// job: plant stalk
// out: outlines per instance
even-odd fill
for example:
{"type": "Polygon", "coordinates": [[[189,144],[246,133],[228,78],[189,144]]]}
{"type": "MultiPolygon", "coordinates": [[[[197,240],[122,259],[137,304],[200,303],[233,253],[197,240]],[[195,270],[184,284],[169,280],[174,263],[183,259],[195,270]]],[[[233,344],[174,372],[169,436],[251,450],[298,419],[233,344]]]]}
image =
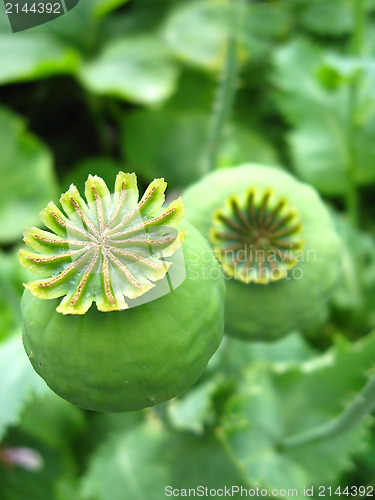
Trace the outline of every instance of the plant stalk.
{"type": "Polygon", "coordinates": [[[348,431],[358,425],[375,407],[375,373],[367,383],[364,388],[347,408],[337,417],[333,420],[327,423],[307,431],[286,438],[281,444],[281,449],[289,449],[315,443],[322,440],[333,438],[348,431]]]}
{"type": "Polygon", "coordinates": [[[229,8],[230,20],[225,62],[220,79],[216,97],[212,114],[211,124],[206,152],[203,159],[202,175],[212,170],[216,167],[224,130],[232,111],[235,98],[239,67],[237,55],[238,42],[237,37],[240,27],[240,23],[242,16],[242,8],[244,5],[244,0],[229,0],[229,8]]]}
{"type": "MultiPolygon", "coordinates": [[[[358,158],[356,149],[355,138],[358,130],[358,126],[356,122],[356,114],[358,105],[359,89],[361,82],[360,76],[353,81],[349,90],[349,113],[348,136],[349,151],[348,180],[348,188],[346,198],[347,209],[351,223],[357,228],[359,224],[359,199],[355,176],[358,158]]],[[[361,56],[363,47],[364,35],[366,19],[366,0],[355,0],[354,7],[354,13],[355,25],[351,41],[351,54],[355,57],[361,56]]]]}
{"type": "Polygon", "coordinates": [[[164,402],[153,407],[153,410],[156,415],[159,419],[163,426],[166,430],[173,430],[173,425],[170,419],[168,411],[168,402],[164,402]]]}

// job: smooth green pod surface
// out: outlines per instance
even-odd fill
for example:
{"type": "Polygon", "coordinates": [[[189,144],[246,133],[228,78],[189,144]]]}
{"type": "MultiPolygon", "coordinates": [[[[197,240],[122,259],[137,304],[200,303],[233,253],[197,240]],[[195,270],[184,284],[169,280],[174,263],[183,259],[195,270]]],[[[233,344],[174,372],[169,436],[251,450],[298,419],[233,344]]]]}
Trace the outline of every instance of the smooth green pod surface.
{"type": "Polygon", "coordinates": [[[209,239],[226,273],[227,294],[225,313],[226,333],[247,340],[276,340],[294,329],[305,327],[317,321],[324,313],[326,303],[332,292],[338,279],[341,257],[340,242],[328,210],[315,189],[301,182],[285,171],[280,169],[255,165],[244,165],[239,167],[219,170],[208,175],[187,190],[183,196],[186,208],[186,218],[209,239]],[[238,252],[251,243],[256,248],[262,250],[261,262],[249,254],[239,265],[238,252]],[[271,259],[271,249],[275,257],[271,259]],[[228,249],[232,249],[229,257],[228,249]]]}
{"type": "Polygon", "coordinates": [[[225,286],[220,268],[208,244],[198,231],[186,224],[187,233],[183,246],[186,273],[186,277],[181,285],[166,295],[144,304],[121,311],[103,313],[93,307],[83,315],[64,315],[56,311],[60,299],[45,300],[35,297],[29,290],[25,290],[22,303],[23,337],[25,349],[34,368],[44,379],[52,390],[69,401],[83,408],[106,412],[115,412],[137,410],[148,407],[169,399],[188,389],[200,376],[222,340],[225,286]],[[210,278],[204,270],[214,271],[215,279],[210,278]]]}
{"type": "Polygon", "coordinates": [[[83,408],[107,412],[139,410],[172,398],[187,389],[195,382],[218,347],[222,339],[225,289],[222,271],[208,243],[195,228],[182,222],[186,210],[180,197],[164,207],[166,183],[163,179],[154,179],[140,200],[136,175],[118,172],[113,195],[102,178],[90,175],[85,185],[85,201],[73,184],[59,199],[65,214],[52,201],[40,214],[49,231],[30,226],[24,233],[24,241],[33,251],[21,249],[19,253],[20,263],[38,278],[26,284],[22,304],[23,338],[26,351],[34,368],[57,394],[83,408]]]}

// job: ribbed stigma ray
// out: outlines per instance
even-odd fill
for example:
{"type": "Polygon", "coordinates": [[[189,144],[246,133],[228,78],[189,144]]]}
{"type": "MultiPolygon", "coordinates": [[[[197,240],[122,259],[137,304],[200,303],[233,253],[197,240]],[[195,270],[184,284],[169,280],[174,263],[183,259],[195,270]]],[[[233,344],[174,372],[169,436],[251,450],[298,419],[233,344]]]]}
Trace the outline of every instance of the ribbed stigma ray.
{"type": "Polygon", "coordinates": [[[77,213],[78,213],[81,218],[82,222],[91,230],[92,234],[96,239],[100,239],[100,235],[97,229],[93,223],[86,215],[81,208],[77,201],[72,197],[68,198],[72,204],[75,208],[77,213]]]}
{"type": "Polygon", "coordinates": [[[129,212],[122,220],[121,222],[117,224],[114,228],[108,230],[109,233],[115,232],[122,227],[133,217],[137,214],[141,214],[141,210],[144,206],[149,200],[152,196],[156,190],[156,186],[154,186],[141,200],[136,207],[129,212]]]}
{"type": "Polygon", "coordinates": [[[104,282],[105,294],[107,299],[111,304],[115,304],[115,299],[112,293],[111,287],[111,283],[110,279],[109,272],[108,258],[106,250],[104,248],[103,263],[103,278],[104,282]]]}
{"type": "Polygon", "coordinates": [[[49,244],[66,245],[70,247],[73,246],[91,246],[92,242],[83,241],[77,240],[73,240],[58,238],[52,238],[35,233],[31,236],[41,242],[49,244]]]}
{"type": "Polygon", "coordinates": [[[226,274],[246,283],[260,283],[265,284],[285,278],[289,269],[293,268],[297,262],[297,251],[303,248],[303,242],[300,236],[302,228],[298,213],[290,205],[287,199],[276,200],[272,190],[267,189],[260,193],[254,188],[250,188],[243,199],[234,196],[227,199],[226,208],[217,210],[214,215],[210,236],[216,253],[226,274]]]}
{"type": "Polygon", "coordinates": [[[98,260],[99,256],[99,248],[96,248],[94,257],[93,257],[91,261],[88,265],[76,289],[75,293],[72,298],[70,302],[71,305],[75,305],[79,299],[88,280],[90,275],[92,272],[98,260]]]}
{"type": "Polygon", "coordinates": [[[65,220],[65,221],[60,218],[54,211],[51,211],[50,213],[57,223],[62,227],[63,227],[68,230],[75,232],[77,232],[83,236],[88,238],[95,242],[96,241],[95,237],[83,229],[82,229],[78,227],[74,224],[65,220]]]}
{"type": "Polygon", "coordinates": [[[66,268],[58,275],[44,282],[40,283],[40,285],[38,286],[45,288],[50,287],[62,281],[71,273],[75,270],[77,270],[84,262],[90,250],[87,250],[83,256],[82,257],[75,261],[66,268]]]}
{"type": "Polygon", "coordinates": [[[112,225],[116,218],[119,212],[122,207],[125,200],[126,192],[126,184],[124,180],[121,185],[121,190],[119,199],[117,203],[114,211],[110,220],[106,226],[103,232],[104,233],[108,232],[111,225],[112,225]]]}
{"type": "Polygon", "coordinates": [[[93,191],[96,202],[97,214],[99,226],[99,234],[103,239],[105,227],[104,216],[104,215],[101,197],[100,196],[97,190],[93,185],[92,187],[92,191],[93,191]]]}
{"type": "Polygon", "coordinates": [[[129,228],[128,230],[111,234],[110,237],[113,238],[127,235],[140,230],[142,229],[146,230],[147,227],[156,223],[158,223],[165,219],[170,215],[174,213],[177,209],[175,208],[171,208],[173,209],[166,210],[164,213],[157,217],[144,221],[129,228]]]}

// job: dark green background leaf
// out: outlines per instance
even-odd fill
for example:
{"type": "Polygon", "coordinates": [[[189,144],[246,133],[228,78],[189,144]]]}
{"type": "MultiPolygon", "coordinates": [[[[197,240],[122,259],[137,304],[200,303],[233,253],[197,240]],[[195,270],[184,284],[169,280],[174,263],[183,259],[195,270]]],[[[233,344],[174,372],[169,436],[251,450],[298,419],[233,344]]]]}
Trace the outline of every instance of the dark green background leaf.
{"type": "Polygon", "coordinates": [[[38,213],[51,199],[55,198],[57,193],[52,158],[49,150],[33,135],[26,130],[25,122],[19,117],[4,108],[0,108],[0,127],[2,131],[0,138],[0,148],[1,152],[0,163],[0,242],[9,243],[19,239],[27,225],[38,223],[38,213]]]}
{"type": "Polygon", "coordinates": [[[298,433],[325,423],[340,413],[366,381],[365,370],[372,368],[375,351],[375,333],[354,345],[343,343],[321,356],[301,364],[287,363],[273,366],[259,361],[245,370],[244,378],[240,383],[239,392],[229,400],[226,415],[223,421],[223,431],[219,430],[219,434],[231,451],[238,464],[245,469],[248,482],[263,485],[268,488],[296,488],[300,493],[305,486],[318,485],[337,485],[339,474],[354,467],[351,456],[365,445],[367,439],[366,422],[342,435],[305,446],[283,450],[280,445],[286,436],[298,433]]]}
{"type": "Polygon", "coordinates": [[[110,95],[141,104],[154,104],[162,101],[169,97],[175,89],[178,72],[176,67],[173,63],[165,46],[157,37],[149,37],[131,38],[116,41],[106,46],[101,55],[96,59],[85,64],[82,68],[79,78],[89,91],[102,95],[110,95]]]}

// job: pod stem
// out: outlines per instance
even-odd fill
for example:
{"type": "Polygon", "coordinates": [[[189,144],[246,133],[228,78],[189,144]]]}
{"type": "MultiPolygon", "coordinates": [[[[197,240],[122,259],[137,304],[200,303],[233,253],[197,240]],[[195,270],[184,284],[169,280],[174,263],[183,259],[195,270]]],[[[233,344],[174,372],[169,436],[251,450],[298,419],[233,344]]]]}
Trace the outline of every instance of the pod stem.
{"type": "Polygon", "coordinates": [[[153,410],[155,414],[159,419],[163,426],[166,430],[174,430],[174,428],[169,415],[168,407],[168,402],[164,402],[164,403],[159,404],[154,407],[153,410]]]}
{"type": "Polygon", "coordinates": [[[350,430],[359,424],[375,407],[375,373],[369,380],[363,389],[346,409],[337,417],[331,421],[315,428],[309,430],[286,438],[281,444],[281,449],[290,449],[299,447],[335,437],[350,430]]]}
{"type": "Polygon", "coordinates": [[[225,62],[221,73],[216,97],[213,108],[210,128],[208,142],[202,164],[202,173],[204,174],[214,169],[216,165],[225,126],[231,114],[235,98],[239,67],[237,55],[238,41],[237,34],[240,28],[242,8],[245,4],[244,0],[229,0],[229,8],[230,20],[225,62]]]}
{"type": "MultiPolygon", "coordinates": [[[[349,184],[346,196],[346,200],[347,208],[351,223],[357,227],[359,220],[359,198],[357,189],[355,183],[355,173],[358,160],[356,148],[355,139],[358,129],[358,125],[356,119],[356,115],[358,104],[358,93],[361,82],[361,78],[359,75],[351,84],[349,91],[349,109],[348,132],[349,155],[348,174],[348,178],[349,184]]],[[[366,0],[355,0],[354,5],[354,14],[355,24],[351,42],[351,54],[355,57],[361,56],[363,47],[364,35],[366,20],[366,0]]]]}

